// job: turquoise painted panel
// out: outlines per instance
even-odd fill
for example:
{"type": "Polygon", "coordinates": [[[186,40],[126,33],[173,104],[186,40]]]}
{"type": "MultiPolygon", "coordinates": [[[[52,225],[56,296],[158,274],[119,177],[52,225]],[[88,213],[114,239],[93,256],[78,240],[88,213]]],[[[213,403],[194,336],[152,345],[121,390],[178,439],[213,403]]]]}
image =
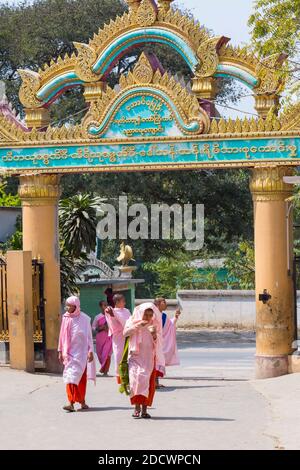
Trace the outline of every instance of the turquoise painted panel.
{"type": "Polygon", "coordinates": [[[127,50],[135,45],[141,45],[149,42],[154,43],[167,44],[179,53],[193,71],[198,62],[195,53],[187,43],[179,36],[174,33],[163,28],[157,28],[153,27],[151,28],[142,28],[131,31],[121,35],[110,44],[97,60],[93,67],[93,72],[104,74],[115,60],[127,50]]]}
{"type": "Polygon", "coordinates": [[[146,141],[142,139],[134,141],[128,138],[128,141],[113,143],[103,140],[84,146],[76,145],[63,145],[54,147],[44,146],[37,148],[12,148],[6,149],[0,148],[0,169],[14,169],[18,171],[24,169],[66,169],[79,167],[84,170],[88,171],[90,167],[112,167],[116,170],[120,165],[133,166],[142,165],[150,168],[155,165],[192,164],[209,164],[244,162],[250,165],[257,161],[298,161],[300,156],[300,136],[291,138],[266,138],[215,140],[202,140],[198,138],[186,138],[175,140],[171,138],[167,140],[161,139],[155,141],[146,141]]]}
{"type": "Polygon", "coordinates": [[[184,136],[182,129],[187,132],[192,132],[199,133],[200,129],[200,125],[198,121],[194,121],[186,125],[182,119],[176,107],[170,100],[168,96],[163,91],[148,87],[143,86],[138,89],[131,89],[120,96],[113,105],[99,126],[91,125],[88,131],[93,136],[101,135],[102,138],[120,139],[125,137],[141,137],[184,136]],[[108,125],[108,129],[103,133],[108,125]]]}
{"type": "Polygon", "coordinates": [[[53,79],[43,86],[37,93],[37,98],[42,101],[47,102],[53,98],[57,94],[64,89],[75,85],[79,85],[85,83],[80,79],[75,72],[70,72],[58,76],[53,79]]]}
{"type": "Polygon", "coordinates": [[[220,77],[233,77],[252,89],[256,86],[257,86],[258,82],[257,78],[249,73],[235,66],[219,64],[217,68],[217,73],[216,71],[215,76],[220,77]]]}

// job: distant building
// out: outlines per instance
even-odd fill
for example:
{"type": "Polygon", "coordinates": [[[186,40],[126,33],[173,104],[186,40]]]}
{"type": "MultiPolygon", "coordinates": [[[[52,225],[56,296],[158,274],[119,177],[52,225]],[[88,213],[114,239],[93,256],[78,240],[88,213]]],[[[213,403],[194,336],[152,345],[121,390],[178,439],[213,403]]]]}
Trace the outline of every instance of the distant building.
{"type": "Polygon", "coordinates": [[[12,236],[16,230],[16,227],[15,227],[18,216],[22,216],[22,211],[21,207],[0,207],[0,243],[6,242],[8,238],[12,236]]]}
{"type": "Polygon", "coordinates": [[[79,275],[78,285],[80,294],[81,309],[93,319],[95,315],[99,313],[99,301],[107,299],[105,292],[106,288],[111,288],[114,293],[122,293],[126,299],[126,305],[129,310],[133,311],[135,304],[135,291],[136,285],[144,282],[144,279],[137,279],[132,277],[133,266],[128,273],[122,271],[122,267],[119,266],[112,269],[102,261],[98,259],[94,253],[91,253],[85,268],[79,275]]]}

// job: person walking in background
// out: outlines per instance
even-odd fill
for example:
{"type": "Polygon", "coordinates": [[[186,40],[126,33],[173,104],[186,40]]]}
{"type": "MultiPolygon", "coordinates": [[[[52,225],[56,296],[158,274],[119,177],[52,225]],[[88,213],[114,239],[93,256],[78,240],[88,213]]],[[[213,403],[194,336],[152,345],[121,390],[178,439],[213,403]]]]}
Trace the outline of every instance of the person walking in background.
{"type": "MultiPolygon", "coordinates": [[[[166,313],[167,306],[166,299],[162,297],[159,297],[154,300],[154,303],[161,313],[162,315],[162,325],[163,345],[163,349],[165,360],[165,366],[172,366],[180,364],[177,346],[176,335],[176,327],[177,321],[181,313],[179,309],[176,310],[175,315],[171,320],[166,313]]],[[[156,383],[157,389],[164,386],[159,384],[159,377],[164,377],[166,373],[165,367],[161,367],[158,371],[156,383]]]]}
{"type": "Polygon", "coordinates": [[[70,412],[75,411],[74,405],[77,401],[81,406],[81,410],[85,410],[89,408],[85,400],[86,393],[87,379],[96,380],[96,371],[93,350],[93,341],[90,317],[84,313],[80,311],[80,303],[79,298],[75,296],[71,296],[66,301],[66,311],[63,316],[60,331],[58,351],[59,357],[59,361],[64,365],[63,378],[66,388],[69,404],[63,407],[63,409],[70,412]]]}
{"type": "Polygon", "coordinates": [[[107,302],[108,306],[110,306],[114,308],[115,306],[115,304],[113,298],[114,297],[113,290],[112,288],[108,288],[104,291],[104,295],[105,294],[107,298],[107,302]]]}
{"type": "Polygon", "coordinates": [[[155,392],[155,385],[157,364],[163,365],[164,361],[164,356],[162,346],[162,328],[161,315],[154,303],[148,302],[142,304],[135,308],[132,317],[127,320],[124,329],[124,336],[129,337],[128,360],[130,395],[131,404],[136,407],[132,416],[136,419],[141,418],[149,419],[151,417],[147,411],[147,408],[152,405],[155,392]]]}
{"type": "Polygon", "coordinates": [[[109,336],[112,336],[112,346],[114,355],[115,365],[115,370],[117,381],[120,385],[119,369],[119,365],[122,359],[125,341],[123,334],[124,327],[126,322],[131,315],[130,311],[126,307],[126,302],[125,297],[121,294],[114,294],[113,300],[115,307],[113,308],[109,306],[105,309],[105,314],[107,322],[109,329],[109,336]]]}
{"type": "Polygon", "coordinates": [[[105,310],[107,306],[107,301],[100,301],[99,304],[100,310],[100,314],[96,315],[93,321],[92,326],[93,331],[96,333],[96,351],[97,355],[100,365],[100,373],[107,377],[109,370],[111,361],[112,347],[112,337],[108,333],[108,326],[105,315],[105,310]]]}

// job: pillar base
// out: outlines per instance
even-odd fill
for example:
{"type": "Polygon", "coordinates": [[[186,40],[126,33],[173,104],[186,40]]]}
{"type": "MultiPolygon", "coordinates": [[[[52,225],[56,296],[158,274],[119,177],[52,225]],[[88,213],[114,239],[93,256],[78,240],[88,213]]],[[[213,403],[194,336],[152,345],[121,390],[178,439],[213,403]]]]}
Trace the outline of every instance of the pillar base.
{"type": "Polygon", "coordinates": [[[45,352],[45,368],[46,372],[53,373],[61,373],[63,369],[63,367],[60,363],[58,359],[58,353],[56,349],[47,349],[45,352]]]}
{"type": "Polygon", "coordinates": [[[256,379],[264,379],[277,377],[288,374],[289,370],[288,355],[272,356],[261,356],[257,355],[255,361],[255,375],[256,379]]]}

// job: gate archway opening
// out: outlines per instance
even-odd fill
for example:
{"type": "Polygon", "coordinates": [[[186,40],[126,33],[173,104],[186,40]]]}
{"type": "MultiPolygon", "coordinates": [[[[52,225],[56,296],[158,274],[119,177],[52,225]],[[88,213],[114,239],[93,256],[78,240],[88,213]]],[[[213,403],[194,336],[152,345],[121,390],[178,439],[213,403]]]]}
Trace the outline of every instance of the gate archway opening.
{"type": "Polygon", "coordinates": [[[35,257],[41,257],[45,265],[45,313],[46,361],[49,372],[57,370],[56,352],[59,324],[60,302],[57,208],[60,191],[60,176],[68,173],[143,171],[248,168],[252,169],[251,190],[254,202],[257,332],[257,348],[256,363],[257,377],[271,377],[287,373],[295,330],[292,261],[292,231],[287,229],[287,199],[292,192],[282,178],[293,173],[293,167],[299,165],[300,135],[299,102],[282,114],[278,114],[279,96],[284,86],[284,71],[282,65],[287,56],[282,52],[267,58],[258,58],[244,49],[230,47],[228,38],[210,36],[204,28],[171,6],[172,0],[128,0],[129,12],[107,25],[87,44],[75,44],[78,53],[60,59],[37,71],[20,70],[22,81],[20,96],[26,117],[27,129],[4,117],[0,118],[0,169],[3,174],[20,176],[19,192],[23,207],[23,247],[35,257]],[[193,73],[192,86],[187,87],[163,70],[156,58],[142,53],[132,72],[121,76],[118,87],[110,88],[106,80],[109,72],[116,62],[134,46],[142,46],[147,42],[166,44],[176,50],[189,65],[193,73]],[[229,76],[240,80],[252,90],[259,119],[216,119],[206,104],[215,100],[215,79],[229,76]],[[49,107],[64,91],[78,85],[83,86],[88,110],[80,124],[55,127],[50,124],[49,107]],[[261,295],[266,291],[271,296],[265,301],[261,295]]]}

